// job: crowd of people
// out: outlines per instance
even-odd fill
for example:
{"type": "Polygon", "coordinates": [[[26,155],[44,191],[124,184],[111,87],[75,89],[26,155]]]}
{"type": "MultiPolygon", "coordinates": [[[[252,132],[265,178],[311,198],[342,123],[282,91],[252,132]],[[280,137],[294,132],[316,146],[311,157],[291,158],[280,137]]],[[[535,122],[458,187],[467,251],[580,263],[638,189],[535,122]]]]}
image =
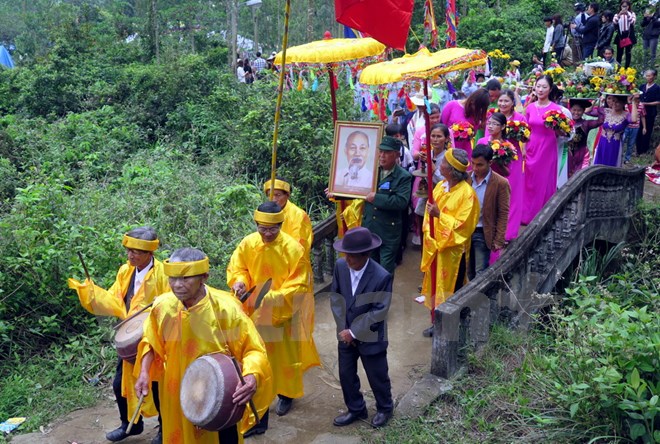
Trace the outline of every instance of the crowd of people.
{"type": "Polygon", "coordinates": [[[236,76],[239,83],[253,84],[255,80],[257,80],[264,78],[267,72],[275,70],[274,63],[273,63],[277,54],[273,51],[270,56],[266,59],[263,58],[261,52],[257,51],[255,55],[255,59],[252,61],[247,57],[244,58],[238,57],[237,60],[236,76]]]}
{"type": "Polygon", "coordinates": [[[644,68],[654,68],[660,30],[660,10],[657,5],[645,8],[641,22],[632,8],[632,2],[625,0],[620,3],[618,11],[606,10],[602,11],[598,3],[578,3],[574,5],[575,14],[566,25],[561,14],[545,17],[544,22],[546,29],[545,39],[542,52],[544,66],[549,66],[553,53],[556,60],[563,66],[570,66],[592,57],[603,57],[611,61],[616,49],[616,63],[628,69],[631,64],[632,49],[638,42],[638,37],[641,32],[644,55],[644,68]]]}

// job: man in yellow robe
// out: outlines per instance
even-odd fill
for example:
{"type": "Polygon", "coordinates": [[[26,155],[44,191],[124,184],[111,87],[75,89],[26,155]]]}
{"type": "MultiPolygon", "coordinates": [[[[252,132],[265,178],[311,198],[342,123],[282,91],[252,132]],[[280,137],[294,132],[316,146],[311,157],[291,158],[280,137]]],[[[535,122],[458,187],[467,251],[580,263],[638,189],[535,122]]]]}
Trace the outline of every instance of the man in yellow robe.
{"type": "MultiPolygon", "coordinates": [[[[469,162],[466,151],[459,149],[448,149],[440,166],[441,173],[446,179],[437,184],[433,191],[434,204],[428,203],[423,223],[423,249],[420,269],[424,274],[422,293],[425,297],[424,303],[431,310],[447,299],[465,283],[471,237],[477,225],[479,216],[479,202],[472,186],[466,182],[469,162]],[[436,274],[435,297],[435,306],[432,305],[432,296],[431,273],[434,258],[436,274]],[[430,218],[433,218],[434,230],[432,235],[430,228],[430,218]]],[[[433,327],[424,330],[424,336],[432,337],[433,327]]]]}
{"type": "MultiPolygon", "coordinates": [[[[254,216],[258,231],[245,237],[234,251],[227,269],[227,283],[239,298],[250,287],[263,284],[267,279],[272,279],[271,289],[258,305],[254,294],[244,302],[243,307],[253,320],[265,343],[274,378],[275,391],[279,397],[276,413],[281,416],[289,412],[294,398],[303,397],[303,372],[312,366],[320,364],[309,325],[311,319],[303,319],[309,311],[304,309],[309,297],[307,286],[309,281],[303,247],[292,237],[281,231],[284,213],[275,202],[265,202],[255,211],[254,216]]],[[[267,415],[262,424],[251,433],[264,433],[267,427],[267,415]]]]}
{"type": "MultiPolygon", "coordinates": [[[[77,291],[81,305],[90,313],[100,316],[113,316],[124,319],[151,303],[161,294],[170,291],[168,281],[163,271],[163,264],[154,257],[153,252],[160,246],[155,230],[150,227],[138,227],[124,234],[122,244],[126,249],[128,260],[119,270],[114,284],[107,290],[96,285],[90,280],[81,283],[73,279],[68,280],[69,287],[77,291]]],[[[113,384],[113,388],[120,415],[121,426],[105,435],[107,439],[114,442],[125,439],[130,416],[138,406],[138,399],[134,391],[135,380],[133,376],[134,365],[119,358],[113,384]]],[[[149,416],[157,415],[158,397],[157,387],[154,387],[154,396],[146,399],[142,407],[142,414],[149,416]]],[[[141,415],[131,430],[131,435],[138,435],[144,430],[141,415]]],[[[160,434],[151,442],[154,444],[161,444],[160,434]]]]}
{"type": "MultiPolygon", "coordinates": [[[[291,185],[281,178],[276,178],[273,196],[273,201],[279,205],[284,214],[284,220],[280,231],[289,235],[299,242],[305,250],[303,258],[306,262],[307,284],[307,291],[304,296],[301,311],[301,317],[304,321],[305,334],[309,337],[313,336],[315,308],[312,265],[310,256],[313,239],[313,230],[311,220],[305,211],[290,201],[291,185]]],[[[313,341],[302,341],[303,369],[320,365],[320,359],[313,341]]],[[[265,194],[269,197],[271,186],[271,181],[266,181],[263,186],[265,194]]]]}
{"type": "Polygon", "coordinates": [[[137,381],[135,387],[137,393],[147,394],[150,380],[161,379],[163,430],[164,442],[170,444],[221,444],[242,442],[242,433],[256,422],[253,412],[248,407],[238,424],[216,433],[198,428],[184,417],[180,399],[181,381],[188,366],[198,358],[207,354],[219,352],[235,357],[241,365],[245,384],[239,383],[233,392],[233,402],[245,406],[252,399],[259,414],[266,412],[273,397],[272,386],[272,375],[263,343],[252,321],[246,316],[237,300],[230,294],[205,285],[208,276],[209,264],[208,257],[198,249],[184,248],[175,251],[163,265],[173,291],[158,297],[144,326],[144,335],[138,350],[139,361],[136,366],[137,381]]]}

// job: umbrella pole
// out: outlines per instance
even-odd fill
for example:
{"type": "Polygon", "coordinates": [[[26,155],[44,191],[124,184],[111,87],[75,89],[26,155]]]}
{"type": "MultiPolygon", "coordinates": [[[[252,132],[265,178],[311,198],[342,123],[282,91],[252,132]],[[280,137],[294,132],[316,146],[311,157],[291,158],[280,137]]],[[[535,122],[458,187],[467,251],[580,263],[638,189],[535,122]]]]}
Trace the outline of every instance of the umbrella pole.
{"type": "Polygon", "coordinates": [[[332,109],[333,125],[338,120],[337,113],[336,95],[335,86],[335,75],[332,67],[328,65],[328,71],[329,75],[330,87],[331,103],[332,109]]]}
{"type": "MultiPolygon", "coordinates": [[[[433,176],[434,172],[432,166],[433,160],[432,155],[430,117],[425,103],[424,108],[424,113],[426,137],[427,174],[428,196],[428,202],[433,204],[433,176]]],[[[431,322],[434,323],[435,315],[437,275],[437,253],[436,256],[433,260],[431,267],[431,322]]],[[[434,222],[434,218],[429,215],[429,227],[431,238],[434,239],[435,233],[434,222]]],[[[424,80],[424,96],[428,99],[428,80],[424,80]]]]}
{"type": "Polygon", "coordinates": [[[288,43],[289,20],[290,10],[290,0],[286,0],[285,9],[284,32],[282,42],[282,61],[279,79],[278,92],[274,121],[274,126],[272,146],[271,171],[271,183],[269,195],[269,199],[272,201],[274,196],[276,173],[277,148],[278,132],[280,118],[286,65],[286,54],[288,43]]]}
{"type": "MultiPolygon", "coordinates": [[[[336,98],[335,83],[335,75],[332,68],[329,64],[327,67],[328,68],[330,87],[331,103],[332,111],[333,125],[335,125],[335,130],[336,132],[337,110],[336,98]]],[[[341,229],[339,235],[340,239],[347,230],[347,226],[345,222],[341,217],[346,207],[347,200],[340,200],[338,203],[339,218],[341,221],[341,229]]]]}

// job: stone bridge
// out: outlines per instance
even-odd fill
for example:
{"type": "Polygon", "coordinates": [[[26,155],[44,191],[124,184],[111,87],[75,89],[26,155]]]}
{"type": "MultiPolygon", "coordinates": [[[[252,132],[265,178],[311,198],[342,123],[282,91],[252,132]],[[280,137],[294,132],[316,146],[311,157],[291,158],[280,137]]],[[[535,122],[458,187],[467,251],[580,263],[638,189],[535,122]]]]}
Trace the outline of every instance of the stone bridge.
{"type": "MultiPolygon", "coordinates": [[[[465,363],[465,351],[467,347],[478,347],[488,341],[490,326],[496,321],[504,322],[513,328],[527,328],[533,314],[555,301],[550,293],[582,249],[597,240],[615,243],[625,240],[638,203],[643,195],[645,178],[643,168],[627,169],[596,166],[581,171],[559,190],[532,222],[515,241],[511,243],[499,261],[476,278],[436,309],[431,362],[431,374],[450,379],[465,363]]],[[[315,288],[317,294],[327,290],[335,258],[332,244],[337,233],[334,216],[314,226],[313,252],[315,288]]],[[[406,283],[414,293],[419,282],[406,283]]],[[[417,265],[410,263],[402,266],[411,267],[417,265]]]]}

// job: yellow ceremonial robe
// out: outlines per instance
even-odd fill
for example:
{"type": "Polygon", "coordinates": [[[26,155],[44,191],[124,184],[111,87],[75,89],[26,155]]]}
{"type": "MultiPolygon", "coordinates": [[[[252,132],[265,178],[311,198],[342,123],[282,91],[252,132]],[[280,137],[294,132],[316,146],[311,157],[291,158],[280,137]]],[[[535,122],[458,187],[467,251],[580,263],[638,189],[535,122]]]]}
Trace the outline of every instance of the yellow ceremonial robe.
{"type": "MultiPolygon", "coordinates": [[[[74,279],[68,279],[69,288],[76,290],[81,304],[90,313],[100,316],[113,316],[124,319],[154,301],[156,297],[164,293],[171,291],[168,279],[163,270],[163,263],[154,258],[152,267],[147,273],[140,287],[131,299],[129,312],[126,311],[125,299],[135,268],[128,262],[120,267],[115,282],[107,291],[86,279],[83,284],[74,279]]],[[[127,400],[129,416],[137,409],[138,401],[134,388],[136,380],[133,376],[134,365],[124,360],[122,364],[122,394],[127,400]]],[[[142,415],[149,417],[158,414],[151,395],[146,397],[141,409],[142,415]]]]}
{"type": "MultiPolygon", "coordinates": [[[[305,250],[303,258],[306,262],[307,284],[308,289],[303,300],[305,316],[301,317],[305,322],[305,330],[310,337],[313,335],[315,310],[314,299],[314,293],[313,274],[310,254],[313,240],[313,230],[311,221],[307,213],[289,200],[283,210],[284,214],[284,221],[281,228],[282,231],[297,240],[305,250]]],[[[320,365],[320,360],[314,341],[305,341],[302,345],[303,368],[306,369],[311,367],[320,365]]]]}
{"type": "MultiPolygon", "coordinates": [[[[138,350],[139,359],[136,363],[135,376],[139,376],[142,357],[150,350],[155,353],[150,373],[152,380],[162,381],[159,390],[163,428],[163,442],[170,444],[218,444],[218,433],[197,428],[184,417],[180,402],[180,385],[187,367],[196,359],[206,354],[219,352],[235,357],[241,365],[243,375],[253,374],[257,382],[257,391],[252,398],[260,416],[264,415],[273,399],[271,371],[263,344],[252,322],[243,312],[236,298],[229,293],[206,286],[206,295],[196,304],[188,309],[171,292],[158,297],[144,326],[144,335],[138,350]]],[[[256,423],[253,413],[248,406],[238,427],[242,434],[256,423]]]]}
{"type": "Polygon", "coordinates": [[[275,393],[294,398],[303,397],[303,372],[309,368],[320,364],[312,334],[313,316],[313,300],[307,290],[308,279],[306,262],[303,257],[304,249],[297,241],[286,233],[280,232],[275,240],[267,244],[263,242],[259,233],[252,233],[244,238],[233,253],[227,271],[227,282],[230,288],[237,282],[243,282],[247,288],[264,283],[268,278],[272,278],[271,290],[266,294],[259,308],[255,312],[255,293],[242,305],[254,322],[265,343],[274,378],[275,393]]]}
{"type": "Polygon", "coordinates": [[[469,256],[471,237],[478,222],[480,211],[478,198],[471,185],[465,181],[461,181],[447,192],[445,188],[445,180],[436,185],[433,191],[434,200],[440,210],[440,216],[434,219],[434,239],[430,236],[429,213],[425,214],[423,224],[423,249],[420,269],[424,274],[422,293],[426,296],[425,305],[430,309],[436,308],[431,306],[431,270],[433,259],[437,257],[436,270],[436,306],[443,302],[453,294],[462,255],[465,254],[467,262],[469,256]]]}
{"type": "Polygon", "coordinates": [[[342,216],[348,230],[361,226],[364,206],[364,200],[355,199],[343,212],[342,216]]]}

